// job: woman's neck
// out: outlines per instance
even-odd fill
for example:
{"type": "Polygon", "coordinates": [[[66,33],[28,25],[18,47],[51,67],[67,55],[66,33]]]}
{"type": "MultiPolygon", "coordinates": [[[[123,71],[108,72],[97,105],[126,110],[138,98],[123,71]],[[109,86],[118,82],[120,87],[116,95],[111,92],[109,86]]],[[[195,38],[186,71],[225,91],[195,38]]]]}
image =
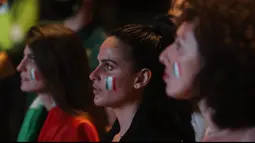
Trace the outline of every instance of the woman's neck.
{"type": "Polygon", "coordinates": [[[119,133],[121,137],[126,133],[130,126],[137,111],[139,107],[140,103],[139,101],[136,101],[132,102],[123,106],[117,108],[113,108],[113,110],[115,113],[117,118],[120,125],[120,131],[119,133]]]}
{"type": "Polygon", "coordinates": [[[55,105],[55,104],[54,100],[53,100],[51,95],[48,93],[38,93],[38,99],[39,97],[41,101],[45,107],[48,111],[54,107],[55,105]]]}

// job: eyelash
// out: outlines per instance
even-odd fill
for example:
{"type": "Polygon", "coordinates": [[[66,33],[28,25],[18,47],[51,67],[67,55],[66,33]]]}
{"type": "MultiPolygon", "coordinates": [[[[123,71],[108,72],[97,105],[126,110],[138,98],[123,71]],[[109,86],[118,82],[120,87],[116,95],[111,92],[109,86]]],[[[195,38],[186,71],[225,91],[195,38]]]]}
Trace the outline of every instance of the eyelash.
{"type": "Polygon", "coordinates": [[[180,43],[177,38],[174,43],[175,45],[175,49],[178,51],[182,48],[180,43]]]}
{"type": "Polygon", "coordinates": [[[179,51],[181,47],[181,46],[178,40],[177,42],[176,40],[175,44],[176,46],[176,50],[179,51]]]}
{"type": "Polygon", "coordinates": [[[28,57],[28,61],[33,62],[34,62],[34,58],[32,57],[28,57]]]}
{"type": "Polygon", "coordinates": [[[113,67],[109,64],[105,63],[104,68],[104,69],[106,72],[114,70],[113,69],[113,67]]]}

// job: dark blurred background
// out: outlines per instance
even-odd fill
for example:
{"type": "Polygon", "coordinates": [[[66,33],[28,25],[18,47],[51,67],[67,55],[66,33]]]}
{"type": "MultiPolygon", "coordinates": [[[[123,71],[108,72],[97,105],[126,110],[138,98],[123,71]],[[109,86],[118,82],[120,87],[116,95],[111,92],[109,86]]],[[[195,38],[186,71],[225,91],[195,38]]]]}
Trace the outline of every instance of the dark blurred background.
{"type": "MultiPolygon", "coordinates": [[[[1,115],[0,120],[1,125],[0,134],[0,141],[16,141],[25,113],[31,102],[31,100],[27,98],[26,94],[20,91],[20,80],[19,73],[15,72],[15,68],[19,63],[23,54],[24,43],[22,40],[27,30],[33,25],[42,22],[60,22],[74,15],[82,6],[82,2],[87,0],[0,0],[0,51],[7,53],[8,58],[8,62],[6,62],[6,56],[0,56],[1,65],[0,63],[0,111],[1,115]]],[[[93,13],[93,24],[102,29],[107,33],[112,30],[122,25],[131,23],[150,24],[155,17],[163,14],[167,14],[171,4],[171,0],[92,0],[93,2],[91,13],[93,13]]]]}

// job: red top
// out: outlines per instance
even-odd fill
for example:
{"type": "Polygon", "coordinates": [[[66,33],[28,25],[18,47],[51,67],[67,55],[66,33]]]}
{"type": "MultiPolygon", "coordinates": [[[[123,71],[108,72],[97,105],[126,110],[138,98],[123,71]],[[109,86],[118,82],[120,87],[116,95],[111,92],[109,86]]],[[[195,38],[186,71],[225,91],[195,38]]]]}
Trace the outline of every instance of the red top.
{"type": "Polygon", "coordinates": [[[41,130],[38,140],[38,142],[98,142],[99,140],[98,134],[96,129],[94,125],[87,119],[83,117],[75,117],[66,113],[63,111],[58,107],[53,107],[49,112],[46,120],[41,130]]]}

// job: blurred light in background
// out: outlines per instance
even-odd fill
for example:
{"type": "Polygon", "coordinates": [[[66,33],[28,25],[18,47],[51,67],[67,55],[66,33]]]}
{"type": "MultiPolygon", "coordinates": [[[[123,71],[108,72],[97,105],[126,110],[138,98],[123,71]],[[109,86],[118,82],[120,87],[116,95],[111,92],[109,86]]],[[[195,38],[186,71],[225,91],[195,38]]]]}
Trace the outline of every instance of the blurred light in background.
{"type": "Polygon", "coordinates": [[[30,27],[35,24],[38,18],[38,0],[15,0],[11,1],[5,1],[7,2],[3,4],[2,3],[1,8],[3,12],[0,15],[0,50],[4,50],[11,49],[13,45],[18,43],[22,41],[24,37],[25,34],[30,27]],[[12,5],[8,4],[8,2],[12,2],[12,5]]]}

